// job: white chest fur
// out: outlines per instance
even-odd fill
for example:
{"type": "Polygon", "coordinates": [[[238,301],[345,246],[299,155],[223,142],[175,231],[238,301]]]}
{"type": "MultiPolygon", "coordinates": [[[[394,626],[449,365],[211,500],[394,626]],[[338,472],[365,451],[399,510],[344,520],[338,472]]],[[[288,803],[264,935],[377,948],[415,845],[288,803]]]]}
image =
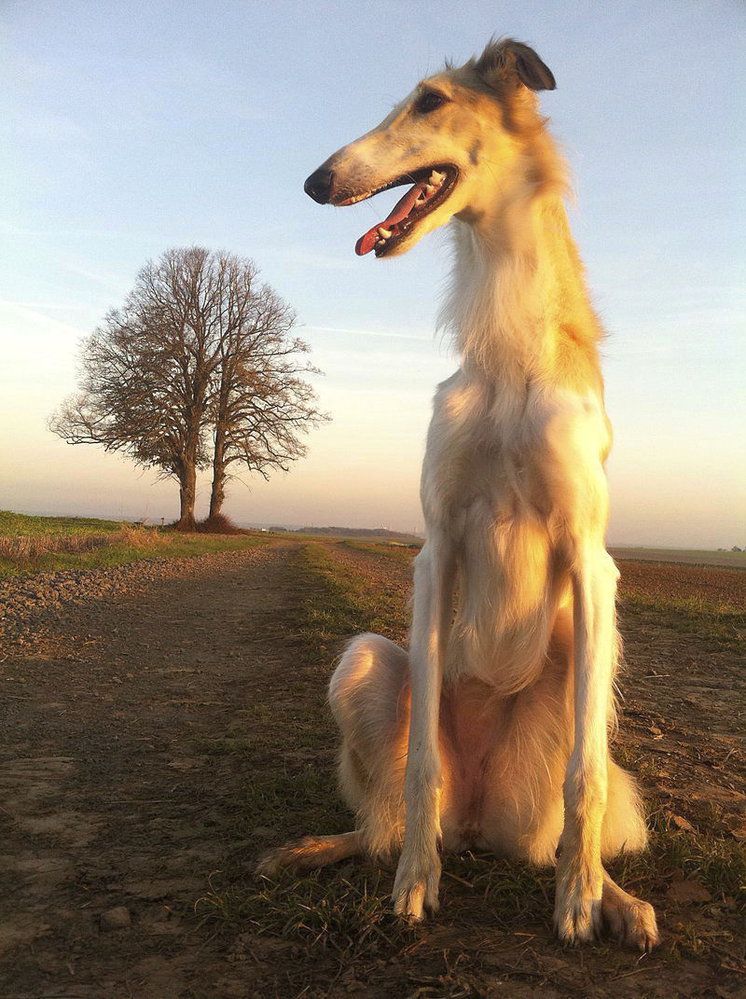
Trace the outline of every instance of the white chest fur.
{"type": "Polygon", "coordinates": [[[601,456],[607,444],[606,424],[600,400],[519,384],[500,383],[460,370],[438,388],[422,477],[422,500],[429,534],[446,536],[455,553],[458,580],[457,607],[445,672],[476,675],[507,693],[531,684],[540,671],[559,605],[569,600],[568,569],[571,556],[564,529],[578,500],[601,465],[601,456]]]}

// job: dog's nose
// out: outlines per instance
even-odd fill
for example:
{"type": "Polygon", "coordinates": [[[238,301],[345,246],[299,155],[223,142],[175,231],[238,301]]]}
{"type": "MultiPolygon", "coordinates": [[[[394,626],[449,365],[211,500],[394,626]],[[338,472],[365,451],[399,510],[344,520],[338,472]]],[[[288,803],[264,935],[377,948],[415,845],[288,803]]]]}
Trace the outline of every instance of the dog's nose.
{"type": "Polygon", "coordinates": [[[334,176],[333,171],[329,170],[324,167],[320,167],[311,174],[306,180],[304,184],[304,191],[314,200],[320,204],[326,204],[330,200],[334,176]]]}

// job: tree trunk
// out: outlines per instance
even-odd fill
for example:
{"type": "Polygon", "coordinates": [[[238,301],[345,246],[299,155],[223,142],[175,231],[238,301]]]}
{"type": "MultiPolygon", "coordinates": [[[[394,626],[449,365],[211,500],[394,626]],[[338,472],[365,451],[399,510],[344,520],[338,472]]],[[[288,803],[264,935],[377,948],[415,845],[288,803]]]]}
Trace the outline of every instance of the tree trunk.
{"type": "Polygon", "coordinates": [[[196,467],[194,463],[186,460],[182,464],[179,475],[180,491],[180,517],[175,526],[178,531],[196,531],[196,523],[194,512],[196,497],[196,467]]]}
{"type": "Polygon", "coordinates": [[[215,436],[215,443],[213,461],[213,474],[209,512],[209,519],[220,516],[225,496],[225,488],[226,472],[224,448],[224,435],[219,429],[215,436]]]}

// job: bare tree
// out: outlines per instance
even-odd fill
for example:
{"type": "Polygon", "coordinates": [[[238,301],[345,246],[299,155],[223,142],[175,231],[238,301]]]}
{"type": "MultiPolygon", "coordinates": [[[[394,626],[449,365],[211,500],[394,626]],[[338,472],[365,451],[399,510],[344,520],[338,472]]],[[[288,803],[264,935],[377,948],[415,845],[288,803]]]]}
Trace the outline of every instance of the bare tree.
{"type": "Polygon", "coordinates": [[[50,428],[69,443],[95,443],[110,451],[124,452],[140,464],[177,479],[180,486],[180,514],[177,526],[187,531],[195,528],[196,471],[215,461],[211,515],[221,511],[228,466],[241,460],[248,469],[266,475],[270,467],[281,468],[305,453],[298,434],[324,416],[315,408],[316,394],[300,375],[315,370],[303,360],[308,345],[289,336],[295,321],[294,313],[265,285],[258,285],[254,263],[194,247],[170,250],[144,267],[121,310],[112,311],[82,346],[80,392],[65,402],[50,421],[50,428]]]}
{"type": "Polygon", "coordinates": [[[291,462],[305,455],[306,449],[300,438],[311,426],[327,418],[316,406],[317,396],[302,375],[318,372],[306,359],[310,348],[304,341],[291,335],[296,321],[295,312],[266,285],[258,286],[256,270],[250,262],[227,257],[225,263],[228,291],[226,298],[227,314],[219,345],[220,361],[216,368],[211,409],[213,432],[213,475],[209,515],[211,519],[220,515],[225,497],[225,489],[232,465],[268,478],[271,470],[287,470],[291,462]]]}

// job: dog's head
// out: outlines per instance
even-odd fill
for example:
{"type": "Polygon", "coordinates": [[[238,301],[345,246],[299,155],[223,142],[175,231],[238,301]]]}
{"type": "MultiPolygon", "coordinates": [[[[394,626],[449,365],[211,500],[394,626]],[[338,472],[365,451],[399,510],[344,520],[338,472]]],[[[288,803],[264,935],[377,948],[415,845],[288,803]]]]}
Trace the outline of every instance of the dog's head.
{"type": "Polygon", "coordinates": [[[532,48],[510,39],[490,43],[480,57],[422,81],[377,127],[333,154],[305,181],[305,190],[316,202],[346,207],[403,184],[412,186],[387,217],[359,238],[355,251],[361,255],[374,250],[377,258],[405,253],[425,235],[455,216],[472,223],[493,209],[495,197],[509,195],[513,189],[539,188],[556,180],[557,166],[546,145],[543,119],[539,115],[535,91],[555,88],[554,76],[532,48]]]}

